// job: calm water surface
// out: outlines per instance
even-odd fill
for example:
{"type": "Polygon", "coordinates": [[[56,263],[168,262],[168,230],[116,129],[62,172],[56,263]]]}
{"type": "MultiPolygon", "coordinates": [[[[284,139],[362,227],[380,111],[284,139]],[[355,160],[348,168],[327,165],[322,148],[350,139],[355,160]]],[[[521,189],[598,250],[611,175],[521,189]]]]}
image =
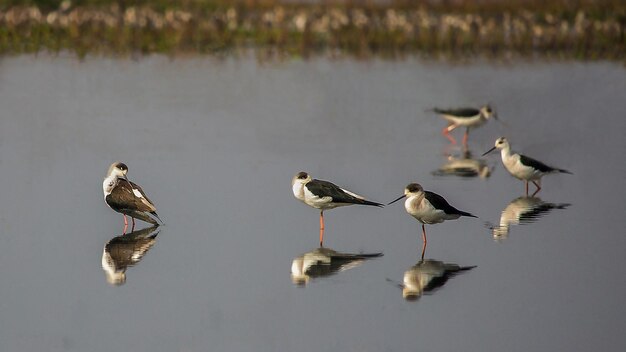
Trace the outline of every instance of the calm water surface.
{"type": "MultiPolygon", "coordinates": [[[[259,64],[253,59],[230,60],[145,58],[138,61],[91,58],[79,63],[76,59],[20,56],[0,61],[0,282],[0,351],[434,351],[622,351],[626,345],[625,217],[626,69],[614,63],[531,63],[459,66],[412,61],[396,62],[312,61],[259,64]],[[429,241],[424,262],[420,262],[420,225],[398,203],[382,209],[356,206],[327,211],[325,245],[341,253],[385,253],[380,257],[325,271],[321,268],[296,285],[291,262],[317,249],[319,213],[292,198],[290,178],[301,169],[380,202],[393,201],[412,180],[446,197],[452,204],[481,218],[462,219],[428,227],[429,241]],[[575,174],[546,176],[538,199],[523,199],[523,183],[507,175],[496,154],[483,158],[489,177],[440,176],[439,168],[464,154],[439,135],[444,122],[424,110],[447,105],[494,103],[504,124],[493,121],[471,134],[469,149],[475,157],[490,148],[498,135],[507,135],[516,149],[575,174]],[[100,185],[110,163],[119,159],[130,165],[129,177],[147,190],[165,223],[153,240],[144,232],[127,240],[143,238],[148,251],[137,265],[127,260],[116,269],[125,273],[125,284],[114,286],[102,267],[103,247],[122,232],[122,217],[105,206],[100,185]],[[404,272],[418,289],[412,300],[403,299],[404,272]],[[449,276],[444,263],[476,268],[449,276]],[[437,282],[423,289],[418,285],[434,278],[437,282]]],[[[119,258],[129,242],[112,241],[119,258]]]]}

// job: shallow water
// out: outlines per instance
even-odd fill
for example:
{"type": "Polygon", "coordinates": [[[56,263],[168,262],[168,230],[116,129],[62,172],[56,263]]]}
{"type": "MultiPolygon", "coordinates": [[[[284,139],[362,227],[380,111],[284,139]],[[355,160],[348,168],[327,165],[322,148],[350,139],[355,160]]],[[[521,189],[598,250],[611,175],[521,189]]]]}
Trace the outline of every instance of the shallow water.
{"type": "Polygon", "coordinates": [[[626,127],[626,70],[613,63],[531,63],[459,66],[411,61],[299,61],[259,64],[252,59],[218,61],[206,58],[118,60],[18,56],[0,61],[0,155],[2,199],[0,205],[0,351],[199,351],[405,351],[409,350],[474,351],[622,350],[626,342],[624,227],[626,127]],[[414,180],[447,198],[452,205],[480,216],[427,227],[429,241],[425,256],[432,278],[442,274],[434,264],[440,262],[477,267],[450,277],[443,285],[408,302],[400,286],[406,272],[420,266],[420,225],[405,213],[400,203],[382,209],[356,206],[327,211],[325,245],[340,252],[385,254],[294,285],[291,260],[317,248],[319,214],[293,198],[289,180],[300,169],[378,201],[387,203],[401,194],[405,185],[414,180]],[[507,175],[496,154],[484,158],[492,171],[488,177],[433,176],[449,155],[462,155],[439,134],[444,122],[425,109],[493,102],[504,124],[491,121],[471,134],[469,147],[474,157],[489,149],[498,135],[507,135],[515,149],[575,174],[545,176],[539,202],[571,205],[547,210],[527,221],[504,219],[506,236],[499,233],[502,211],[524,193],[523,183],[507,175]],[[102,268],[103,247],[122,232],[122,217],[105,206],[100,185],[110,163],[120,159],[129,165],[129,178],[143,186],[166,223],[139,264],[127,267],[125,285],[110,285],[102,268]]]}

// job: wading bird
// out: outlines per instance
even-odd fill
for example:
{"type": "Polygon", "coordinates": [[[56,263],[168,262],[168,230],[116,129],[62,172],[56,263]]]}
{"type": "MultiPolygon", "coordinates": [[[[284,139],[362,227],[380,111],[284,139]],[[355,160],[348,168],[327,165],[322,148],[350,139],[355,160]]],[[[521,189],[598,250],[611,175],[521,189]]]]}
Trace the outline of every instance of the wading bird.
{"type": "Polygon", "coordinates": [[[541,178],[545,175],[551,173],[562,173],[573,174],[566,170],[549,166],[539,161],[524,155],[512,152],[511,149],[510,144],[505,137],[501,137],[496,140],[494,147],[483,154],[483,156],[491,152],[496,149],[500,149],[502,162],[509,173],[513,176],[525,182],[525,191],[528,196],[528,182],[531,181],[537,188],[533,194],[534,197],[541,189],[541,178]]]}
{"type": "Polygon", "coordinates": [[[463,145],[467,145],[468,137],[470,129],[478,127],[484,124],[488,119],[492,118],[497,119],[497,115],[494,109],[489,105],[485,105],[478,109],[474,108],[466,108],[446,109],[434,108],[433,111],[448,121],[448,125],[442,130],[442,134],[453,144],[456,144],[456,141],[449,133],[456,128],[461,126],[466,128],[463,139],[463,145]]]}
{"type": "Polygon", "coordinates": [[[433,192],[425,191],[422,186],[416,183],[411,183],[405,189],[403,195],[388,204],[389,205],[394,203],[405,197],[407,198],[404,204],[406,212],[420,222],[422,226],[423,244],[427,243],[425,228],[425,224],[435,224],[440,223],[446,220],[452,220],[457,219],[462,216],[475,217],[474,215],[457,209],[449,204],[443,197],[433,192]]]}
{"type": "Polygon", "coordinates": [[[134,231],[135,222],[135,218],[158,226],[160,219],[156,212],[156,208],[153,203],[145,194],[143,190],[136,184],[127,179],[128,168],[124,163],[118,162],[114,162],[110,167],[103,182],[103,190],[105,203],[112,209],[117,212],[122,213],[124,217],[124,234],[128,225],[126,215],[130,216],[132,220],[132,227],[131,231],[134,231]]]}
{"type": "Polygon", "coordinates": [[[320,247],[323,246],[324,223],[323,212],[329,209],[356,204],[383,207],[382,204],[367,200],[363,197],[354,193],[339,187],[331,182],[314,179],[306,172],[299,172],[292,178],[292,190],[294,195],[297,199],[314,208],[320,210],[320,247]]]}

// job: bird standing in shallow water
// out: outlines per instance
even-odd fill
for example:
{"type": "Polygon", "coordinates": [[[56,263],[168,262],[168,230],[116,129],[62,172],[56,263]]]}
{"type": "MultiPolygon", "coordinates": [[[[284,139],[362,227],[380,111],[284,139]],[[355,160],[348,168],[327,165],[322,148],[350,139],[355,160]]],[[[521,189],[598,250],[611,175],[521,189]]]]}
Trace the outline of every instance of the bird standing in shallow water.
{"type": "Polygon", "coordinates": [[[478,127],[484,124],[487,120],[491,118],[497,119],[497,115],[494,109],[489,105],[484,105],[480,109],[472,108],[466,108],[446,109],[434,108],[433,111],[441,116],[450,123],[441,132],[452,144],[456,144],[456,140],[448,133],[460,126],[466,127],[463,139],[463,145],[466,146],[470,129],[478,127]]]}
{"type": "MultiPolygon", "coordinates": [[[[425,229],[425,224],[433,224],[440,223],[446,220],[450,220],[457,219],[462,216],[475,217],[474,215],[457,209],[449,204],[443,197],[433,192],[425,191],[422,186],[416,183],[411,183],[405,189],[403,195],[388,204],[389,205],[394,203],[405,197],[407,198],[404,204],[405,210],[422,224],[422,231],[424,247],[427,241],[425,229]]],[[[425,246],[422,251],[424,252],[425,246]]]]}
{"type": "Polygon", "coordinates": [[[331,209],[338,207],[356,204],[383,207],[382,204],[370,201],[361,196],[339,187],[331,182],[314,179],[306,172],[299,172],[292,178],[292,190],[295,197],[299,200],[312,207],[320,210],[320,247],[323,247],[324,221],[323,214],[324,210],[331,209]]]}
{"type": "Polygon", "coordinates": [[[566,170],[549,166],[539,161],[521,154],[511,152],[510,144],[505,137],[501,137],[496,140],[494,147],[483,154],[483,156],[497,149],[501,149],[501,158],[505,167],[510,174],[519,179],[525,181],[525,192],[528,197],[528,181],[531,181],[537,188],[533,194],[534,197],[541,189],[541,178],[545,175],[551,173],[562,173],[573,174],[566,170]]]}
{"type": "Polygon", "coordinates": [[[132,227],[131,231],[134,231],[135,222],[135,218],[145,221],[154,225],[160,225],[156,219],[161,220],[156,212],[156,208],[152,202],[148,198],[140,187],[127,179],[128,168],[124,163],[118,162],[114,162],[110,167],[103,182],[103,190],[105,202],[109,207],[115,211],[123,214],[124,218],[124,234],[128,225],[126,215],[130,216],[132,220],[132,227]]]}

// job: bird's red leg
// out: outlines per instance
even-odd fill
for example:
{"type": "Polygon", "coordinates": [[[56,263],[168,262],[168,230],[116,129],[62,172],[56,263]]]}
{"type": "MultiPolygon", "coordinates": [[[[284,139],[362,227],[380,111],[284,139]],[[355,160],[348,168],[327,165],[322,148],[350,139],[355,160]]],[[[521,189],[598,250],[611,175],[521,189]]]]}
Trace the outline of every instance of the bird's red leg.
{"type": "Polygon", "coordinates": [[[132,225],[131,232],[135,231],[134,230],[135,224],[135,219],[131,217],[132,221],[132,225]]]}
{"type": "Polygon", "coordinates": [[[463,146],[467,146],[468,137],[469,133],[469,128],[467,128],[464,134],[463,141],[463,146]]]}
{"type": "Polygon", "coordinates": [[[125,235],[128,225],[127,219],[125,214],[123,214],[124,222],[125,227],[124,225],[123,235],[124,233],[125,235]]]}
{"type": "Polygon", "coordinates": [[[424,241],[423,243],[421,255],[421,259],[423,262],[425,253],[426,248],[426,244],[424,241]]]}
{"type": "Polygon", "coordinates": [[[537,187],[536,191],[532,194],[533,198],[541,189],[540,182],[539,180],[539,183],[538,183],[534,181],[532,181],[535,186],[537,187]]]}
{"type": "Polygon", "coordinates": [[[423,224],[422,223],[422,228],[423,242],[424,246],[426,245],[427,241],[425,229],[425,225],[423,224]]]}
{"type": "Polygon", "coordinates": [[[320,247],[323,247],[323,243],[324,227],[323,211],[321,211],[320,214],[320,237],[319,239],[320,243],[320,247]]]}
{"type": "Polygon", "coordinates": [[[447,126],[442,130],[442,134],[453,144],[456,144],[456,141],[449,133],[457,127],[457,125],[451,124],[447,126]]]}

